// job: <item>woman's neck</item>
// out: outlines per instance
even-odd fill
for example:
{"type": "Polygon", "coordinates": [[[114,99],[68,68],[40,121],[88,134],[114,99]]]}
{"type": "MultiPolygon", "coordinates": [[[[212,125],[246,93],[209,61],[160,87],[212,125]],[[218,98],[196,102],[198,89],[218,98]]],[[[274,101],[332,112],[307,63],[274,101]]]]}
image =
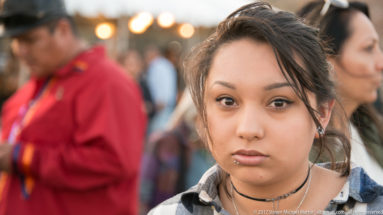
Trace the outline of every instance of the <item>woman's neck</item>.
{"type": "Polygon", "coordinates": [[[333,111],[330,128],[331,127],[337,130],[342,132],[348,138],[350,138],[349,122],[350,122],[353,113],[356,111],[360,104],[353,101],[354,100],[342,99],[335,107],[333,111]]]}
{"type": "MultiPolygon", "coordinates": [[[[230,179],[228,179],[226,185],[221,184],[219,187],[220,198],[224,208],[231,214],[235,215],[237,214],[241,215],[248,214],[272,214],[275,209],[275,213],[283,214],[283,212],[288,212],[284,214],[293,214],[298,209],[302,211],[322,211],[327,207],[329,202],[338,194],[344,185],[348,177],[340,177],[339,173],[328,170],[314,165],[310,173],[311,180],[310,183],[306,183],[296,194],[292,195],[285,199],[279,201],[279,206],[275,201],[274,208],[272,202],[259,202],[242,197],[230,188],[230,179]],[[226,195],[224,189],[225,185],[233,197],[232,199],[226,195]]],[[[306,177],[305,173],[295,179],[298,185],[294,184],[294,186],[283,184],[289,189],[295,189],[306,177]]],[[[239,190],[245,188],[238,188],[238,190],[258,198],[262,193],[252,193],[248,190],[239,190]]],[[[273,191],[268,192],[267,189],[263,189],[263,197],[277,197],[268,195],[273,191]]],[[[270,184],[269,189],[275,190],[270,184]]],[[[281,195],[280,191],[277,195],[281,195]]],[[[281,185],[275,184],[277,186],[281,185]]]]}
{"type": "MultiPolygon", "coordinates": [[[[270,202],[265,202],[253,200],[242,196],[235,191],[231,185],[232,182],[236,189],[241,193],[255,198],[268,199],[272,199],[291,192],[298,188],[304,182],[307,177],[308,173],[308,166],[304,166],[303,169],[287,177],[287,176],[282,177],[275,182],[271,182],[267,184],[260,184],[256,185],[247,183],[237,179],[232,176],[229,177],[226,184],[227,189],[232,196],[234,196],[234,202],[242,212],[241,214],[254,214],[254,209],[261,210],[295,210],[300,203],[308,185],[307,180],[306,181],[300,190],[284,199],[278,201],[270,202]]],[[[231,199],[229,203],[233,203],[231,199]]]]}
{"type": "Polygon", "coordinates": [[[350,120],[352,116],[352,115],[356,110],[360,104],[350,99],[343,99],[341,103],[343,107],[347,117],[350,120]]]}

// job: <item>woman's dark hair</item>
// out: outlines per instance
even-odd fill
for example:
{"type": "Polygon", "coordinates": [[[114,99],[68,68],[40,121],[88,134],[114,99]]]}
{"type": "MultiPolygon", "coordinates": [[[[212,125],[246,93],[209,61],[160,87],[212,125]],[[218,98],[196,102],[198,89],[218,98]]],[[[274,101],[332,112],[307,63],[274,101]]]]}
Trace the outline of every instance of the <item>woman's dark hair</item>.
{"type": "MultiPolygon", "coordinates": [[[[292,13],[281,11],[275,12],[268,3],[257,2],[243,6],[234,12],[221,22],[214,33],[191,52],[186,61],[185,70],[185,78],[190,88],[191,94],[200,116],[202,123],[204,134],[203,140],[211,139],[208,127],[205,104],[205,84],[214,57],[217,51],[222,45],[243,39],[250,39],[257,42],[263,42],[269,44],[272,48],[282,73],[294,90],[297,96],[302,100],[311,116],[317,127],[322,127],[317,117],[318,113],[317,108],[310,105],[307,94],[310,92],[315,94],[318,106],[335,98],[334,85],[329,76],[329,71],[330,67],[326,59],[325,51],[318,37],[318,31],[314,28],[307,26],[302,22],[292,13]]],[[[333,159],[332,152],[329,146],[329,137],[340,135],[342,139],[341,143],[346,155],[344,161],[338,170],[344,175],[348,175],[350,170],[349,155],[350,157],[350,149],[349,142],[340,133],[330,130],[326,130],[325,134],[315,140],[319,146],[318,158],[323,151],[327,150],[333,159]]],[[[335,161],[332,160],[332,168],[335,169],[335,161]]]]}
{"type": "MultiPolygon", "coordinates": [[[[359,12],[370,18],[368,6],[364,3],[360,2],[350,2],[348,8],[342,8],[331,6],[325,15],[320,15],[320,11],[324,4],[324,0],[307,3],[301,10],[297,12],[297,15],[303,18],[306,23],[318,28],[320,33],[319,34],[321,39],[327,43],[327,52],[330,57],[336,58],[341,55],[343,46],[347,40],[353,33],[351,25],[352,16],[359,12]]],[[[383,123],[381,115],[376,110],[372,104],[361,104],[352,114],[350,120],[357,129],[365,145],[367,150],[377,161],[383,168],[383,123]]]]}
{"type": "Polygon", "coordinates": [[[303,17],[306,23],[315,27],[319,28],[319,35],[321,39],[327,43],[327,50],[328,54],[335,56],[340,55],[343,45],[346,41],[352,34],[352,29],[350,29],[350,23],[355,12],[360,12],[370,18],[368,7],[365,3],[357,2],[350,2],[348,8],[343,8],[332,6],[329,8],[325,15],[320,15],[320,12],[324,4],[324,0],[320,0],[311,2],[306,5],[300,10],[297,13],[298,16],[303,17]]]}

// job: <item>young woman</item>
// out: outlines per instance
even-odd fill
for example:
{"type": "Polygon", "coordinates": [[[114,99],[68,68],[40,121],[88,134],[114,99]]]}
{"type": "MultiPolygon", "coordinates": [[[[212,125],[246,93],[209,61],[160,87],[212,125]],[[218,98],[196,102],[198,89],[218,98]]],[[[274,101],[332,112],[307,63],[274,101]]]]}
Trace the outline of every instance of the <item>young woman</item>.
{"type": "Polygon", "coordinates": [[[319,214],[325,211],[353,210],[359,212],[382,209],[383,197],[383,188],[370,179],[361,168],[350,169],[348,141],[340,136],[337,142],[342,141],[346,157],[344,162],[329,169],[330,164],[320,166],[309,163],[309,154],[314,141],[324,149],[329,142],[329,136],[335,136],[336,131],[326,130],[334,102],[333,85],[329,78],[329,69],[324,51],[318,39],[316,30],[303,24],[291,13],[273,11],[268,4],[258,2],[247,5],[237,10],[219,25],[215,33],[193,51],[186,68],[186,79],[188,83],[202,123],[199,132],[218,164],[207,171],[196,186],[164,202],[152,210],[149,214],[231,214],[235,215],[254,214],[290,214],[294,213],[319,214]]]}
{"type": "Polygon", "coordinates": [[[380,184],[383,184],[383,123],[382,118],[374,108],[373,103],[377,98],[378,89],[381,85],[383,68],[383,55],[379,45],[379,38],[374,27],[369,18],[369,10],[365,3],[358,2],[336,1],[333,0],[329,1],[315,1],[308,4],[299,11],[298,15],[304,17],[306,22],[320,29],[320,37],[328,43],[328,59],[334,67],[334,78],[336,82],[336,91],[350,124],[351,131],[350,135],[351,145],[351,161],[356,164],[364,168],[369,175],[380,184]]]}

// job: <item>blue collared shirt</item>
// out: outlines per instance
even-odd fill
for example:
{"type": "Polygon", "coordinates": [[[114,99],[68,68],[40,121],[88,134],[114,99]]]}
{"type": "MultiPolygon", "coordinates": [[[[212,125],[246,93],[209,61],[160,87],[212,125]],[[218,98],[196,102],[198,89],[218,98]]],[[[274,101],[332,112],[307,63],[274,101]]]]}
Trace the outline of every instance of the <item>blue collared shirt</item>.
{"type": "Polygon", "coordinates": [[[168,122],[170,118],[176,103],[177,91],[177,73],[173,65],[166,58],[162,57],[158,57],[151,62],[148,69],[147,74],[147,81],[149,90],[152,97],[156,106],[163,106],[162,110],[157,110],[157,111],[150,123],[149,128],[149,133],[156,131],[163,130],[168,122]]]}

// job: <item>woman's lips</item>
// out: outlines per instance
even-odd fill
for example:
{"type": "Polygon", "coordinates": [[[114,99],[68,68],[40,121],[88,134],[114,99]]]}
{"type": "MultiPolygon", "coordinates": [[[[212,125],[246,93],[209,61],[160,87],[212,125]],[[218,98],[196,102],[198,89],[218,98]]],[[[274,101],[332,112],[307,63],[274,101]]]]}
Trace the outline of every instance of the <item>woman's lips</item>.
{"type": "Polygon", "coordinates": [[[238,162],[240,166],[241,165],[245,165],[252,166],[260,165],[263,161],[269,157],[269,156],[263,154],[255,150],[238,150],[232,154],[234,160],[238,162]]]}

